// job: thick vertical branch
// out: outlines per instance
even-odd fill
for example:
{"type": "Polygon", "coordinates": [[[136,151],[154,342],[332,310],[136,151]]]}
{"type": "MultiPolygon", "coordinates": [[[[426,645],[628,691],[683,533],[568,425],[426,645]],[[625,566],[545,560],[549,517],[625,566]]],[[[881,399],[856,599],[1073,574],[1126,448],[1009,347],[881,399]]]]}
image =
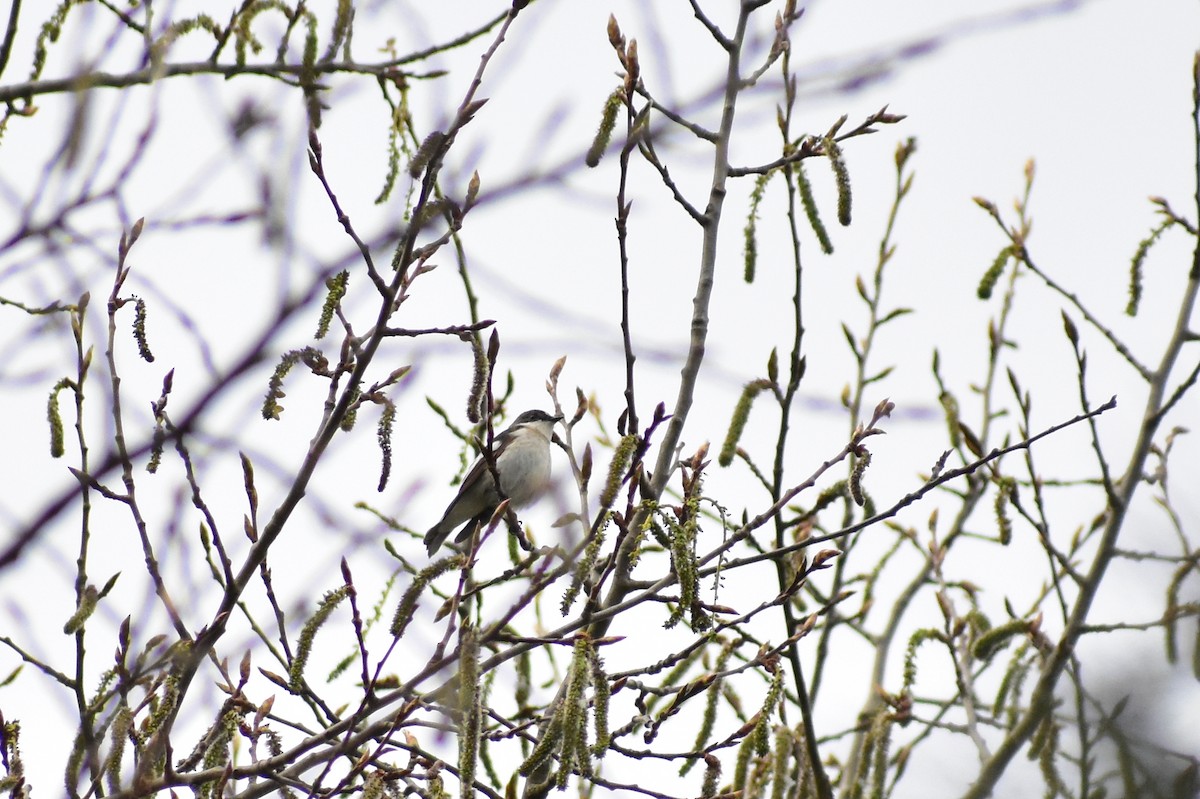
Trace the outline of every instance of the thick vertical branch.
{"type": "Polygon", "coordinates": [[[651,481],[654,497],[660,496],[670,478],[675,462],[675,455],[694,397],[695,388],[705,353],[712,293],[714,285],[719,233],[729,167],[728,155],[738,97],[741,90],[740,61],[743,42],[749,17],[752,11],[763,4],[762,0],[743,0],[738,18],[736,32],[729,43],[722,115],[714,147],[712,177],[708,203],[705,209],[701,257],[696,289],[693,299],[693,311],[688,355],[681,371],[680,384],[671,418],[661,444],[651,481]]]}

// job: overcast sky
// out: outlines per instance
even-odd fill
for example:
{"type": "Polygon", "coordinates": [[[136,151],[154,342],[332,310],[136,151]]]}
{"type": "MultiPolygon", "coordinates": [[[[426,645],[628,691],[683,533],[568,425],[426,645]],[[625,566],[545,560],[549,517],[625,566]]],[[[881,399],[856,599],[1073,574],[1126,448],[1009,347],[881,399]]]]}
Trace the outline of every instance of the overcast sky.
{"type": "MultiPolygon", "coordinates": [[[[812,467],[839,449],[851,427],[837,399],[851,372],[839,324],[863,325],[851,275],[870,273],[890,201],[893,151],[907,136],[916,138],[915,182],[893,237],[898,249],[885,290],[886,304],[918,311],[879,343],[877,366],[898,365],[867,406],[888,395],[899,404],[876,461],[881,493],[909,491],[945,445],[929,363],[934,347],[965,405],[981,372],[989,305],[974,298],[979,278],[1005,241],[972,196],[991,198],[1010,219],[1027,160],[1036,159],[1031,252],[1149,360],[1163,338],[1189,243],[1171,233],[1149,266],[1142,317],[1123,318],[1130,256],[1156,220],[1148,196],[1164,195],[1181,214],[1195,220],[1195,151],[1191,136],[1191,69],[1200,29],[1200,7],[1192,0],[1100,0],[1072,3],[838,1],[810,3],[791,40],[801,93],[798,129],[821,134],[843,113],[853,125],[884,105],[907,119],[845,146],[855,197],[853,227],[835,225],[832,179],[824,163],[809,166],[836,248],[828,258],[806,241],[808,361],[798,433],[812,467]]],[[[623,400],[614,231],[615,152],[593,170],[578,168],[619,69],[604,32],[610,12],[639,44],[645,85],[664,103],[694,110],[701,124],[716,125],[711,93],[721,75],[722,59],[683,3],[538,1],[520,15],[480,90],[490,100],[453,149],[444,177],[449,193],[462,193],[473,170],[481,175],[485,201],[468,216],[465,241],[484,318],[497,319],[504,366],[517,376],[513,410],[548,406],[542,383],[554,359],[566,354],[564,402],[577,386],[598,398],[611,432],[623,400]],[[533,175],[534,188],[508,189],[533,175]]],[[[294,90],[253,78],[166,81],[122,99],[114,90],[96,90],[87,108],[82,164],[109,147],[108,176],[146,125],[148,107],[157,113],[152,145],[121,191],[130,218],[148,218],[128,289],[149,302],[156,365],[127,361],[128,408],[142,439],[166,368],[176,367],[176,407],[185,408],[267,323],[258,312],[299,288],[311,270],[351,256],[353,250],[306,167],[302,116],[294,90]],[[275,194],[285,235],[270,242],[254,226],[172,228],[178,221],[252,206],[265,178],[275,194]],[[227,123],[248,98],[270,122],[234,147],[227,123]]],[[[364,580],[382,581],[392,566],[375,557],[380,526],[350,506],[361,498],[419,531],[432,522],[449,496],[460,454],[424,402],[428,395],[462,422],[472,354],[455,339],[421,340],[401,354],[419,366],[396,397],[400,419],[391,491],[375,494],[378,457],[369,431],[331,451],[304,523],[312,533],[336,518],[339,535],[314,535],[296,569],[296,584],[328,585],[337,555],[350,549],[364,580]]],[[[706,367],[683,451],[720,439],[743,382],[762,376],[771,347],[788,347],[789,254],[766,238],[755,284],[741,280],[741,233],[751,182],[731,183],[706,367]]],[[[686,340],[700,236],[649,169],[636,169],[630,241],[641,412],[672,402],[686,340]]],[[[5,456],[0,465],[0,529],[20,529],[73,482],[63,463],[46,457],[45,396],[72,365],[64,331],[30,340],[30,318],[4,306],[0,310],[5,456]]],[[[386,166],[385,115],[373,79],[333,80],[321,133],[331,180],[358,229],[375,235],[400,221],[401,201],[374,206],[386,166]]],[[[36,306],[91,290],[98,360],[118,224],[111,207],[80,214],[76,224],[108,249],[57,255],[30,244],[0,253],[0,296],[36,306]]],[[[55,161],[76,104],[69,95],[40,98],[34,119],[13,119],[0,145],[0,236],[7,240],[34,186],[45,186],[35,220],[87,178],[55,161]]],[[[71,610],[72,516],[0,582],[0,626],[39,640],[39,653],[66,657],[71,639],[58,633],[71,610]],[[58,593],[44,604],[28,601],[49,583],[58,593]]],[[[256,416],[271,364],[265,364],[205,420],[205,433],[218,443],[227,437],[285,473],[306,448],[323,395],[297,375],[287,391],[288,427],[271,427],[256,416]]],[[[1028,278],[1018,316],[1023,345],[1010,360],[1038,399],[1038,419],[1044,427],[1078,413],[1079,400],[1059,314],[1064,302],[1028,278]]],[[[444,40],[500,11],[504,4],[458,1],[435,4],[364,3],[352,45],[359,61],[373,60],[390,37],[401,54],[444,40]]],[[[46,77],[63,77],[89,63],[116,72],[135,62],[134,43],[101,58],[112,15],[91,5],[77,12],[48,61],[46,77]]],[[[1105,434],[1121,454],[1139,414],[1140,388],[1088,329],[1092,402],[1122,396],[1105,434]]],[[[444,125],[466,87],[487,37],[419,68],[451,69],[446,78],[418,82],[412,98],[418,126],[444,125]]],[[[748,166],[775,158],[776,69],[743,100],[738,124],[758,131],[734,140],[733,160],[748,166]]],[[[38,735],[49,735],[69,705],[0,689],[0,707],[27,726],[26,758],[52,796],[62,763],[39,761],[38,735]]],[[[462,323],[467,314],[449,251],[439,255],[441,270],[421,280],[405,324],[416,327],[462,323]]],[[[702,206],[710,156],[660,117],[653,122],[681,189],[702,206]]],[[[29,4],[3,83],[24,79],[42,11],[29,4]]],[[[96,577],[139,566],[136,545],[126,541],[96,558],[96,577]]],[[[1047,451],[1045,465],[1067,470],[1088,439],[1080,434],[1047,451]]],[[[314,314],[280,333],[278,352],[309,344],[314,314]]],[[[235,464],[214,458],[211,477],[231,497],[241,490],[235,464]]],[[[1178,445],[1179,473],[1197,473],[1198,445],[1185,436],[1178,445]]],[[[529,517],[544,533],[562,507],[545,507],[529,517]]],[[[191,4],[157,3],[161,19],[188,15],[191,4]]],[[[1200,500],[1180,490],[1179,510],[1195,522],[1200,500]]],[[[203,44],[184,39],[176,60],[203,58],[203,44]]],[[[735,490],[745,475],[716,474],[712,490],[735,490]]],[[[1197,426],[1194,395],[1180,407],[1178,424],[1197,426]]],[[[771,430],[751,424],[746,446],[765,445],[771,430]]],[[[187,498],[173,493],[146,498],[164,509],[187,498]]],[[[1142,615],[1153,615],[1163,592],[1155,585],[1142,615]]],[[[101,442],[108,423],[97,408],[93,438],[101,442]]],[[[264,507],[283,485],[265,478],[264,507]]],[[[1194,684],[1179,707],[1200,709],[1194,684]]],[[[769,43],[767,24],[754,43],[760,54],[769,43]]],[[[16,665],[4,651],[0,675],[16,665]]]]}

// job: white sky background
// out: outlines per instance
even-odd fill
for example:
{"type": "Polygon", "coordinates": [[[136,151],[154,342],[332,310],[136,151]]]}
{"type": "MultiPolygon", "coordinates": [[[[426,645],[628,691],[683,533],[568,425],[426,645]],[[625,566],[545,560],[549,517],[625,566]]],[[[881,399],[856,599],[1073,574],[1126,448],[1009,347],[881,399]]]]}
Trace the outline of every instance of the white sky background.
{"type": "MultiPolygon", "coordinates": [[[[1171,231],[1149,260],[1142,316],[1125,318],[1129,257],[1156,219],[1146,196],[1164,195],[1183,216],[1195,218],[1189,69],[1200,40],[1200,11],[1194,2],[974,3],[815,2],[792,35],[793,58],[801,78],[800,128],[820,134],[843,112],[853,125],[886,103],[906,121],[845,145],[856,200],[852,228],[836,226],[832,184],[825,163],[808,164],[837,251],[827,258],[805,240],[807,373],[794,426],[797,481],[841,447],[851,426],[836,399],[853,372],[839,322],[861,331],[866,313],[854,294],[853,274],[870,274],[890,199],[893,151],[905,137],[916,137],[915,186],[900,215],[884,304],[917,309],[881,341],[873,364],[898,366],[867,403],[889,396],[898,404],[867,481],[881,505],[913,488],[946,445],[928,362],[935,346],[969,421],[975,413],[967,386],[983,376],[986,316],[997,307],[975,299],[975,285],[1004,241],[971,197],[983,194],[1010,218],[1027,158],[1037,158],[1030,252],[1153,364],[1191,250],[1171,231]],[[905,57],[879,59],[879,78],[851,92],[838,85],[847,68],[922,41],[933,46],[905,57]]],[[[147,96],[159,109],[154,144],[124,190],[130,218],[148,217],[127,290],[147,298],[155,364],[139,363],[131,339],[121,345],[126,408],[142,437],[165,370],[176,367],[173,407],[179,414],[208,384],[207,357],[181,315],[206,339],[219,370],[267,323],[259,312],[311,272],[353,252],[306,164],[298,95],[261,78],[175,80],[133,94],[123,111],[114,90],[94,93],[87,147],[99,148],[112,128],[115,155],[143,129],[147,96]],[[164,230],[169,221],[252,206],[261,170],[273,181],[293,244],[272,249],[255,228],[164,230]],[[225,122],[246,96],[275,119],[233,156],[225,122]]],[[[611,433],[623,403],[615,235],[616,152],[611,149],[599,168],[483,203],[468,215],[464,235],[483,317],[499,320],[502,366],[517,375],[514,409],[549,406],[541,385],[553,360],[567,354],[562,400],[570,407],[574,385],[597,397],[611,433]]],[[[480,90],[490,101],[459,138],[445,172],[448,193],[461,195],[472,170],[480,171],[484,193],[582,159],[619,66],[604,34],[609,12],[640,45],[644,80],[660,101],[686,106],[711,91],[724,62],[682,3],[540,2],[522,12],[480,90]]],[[[448,500],[458,449],[423,401],[429,395],[460,418],[470,378],[470,349],[453,339],[422,339],[393,346],[387,366],[418,363],[413,379],[394,395],[399,411],[391,488],[378,496],[372,413],[330,451],[303,510],[272,555],[288,607],[307,607],[338,582],[337,558],[346,555],[365,596],[378,592],[393,566],[377,543],[382,528],[352,503],[363,500],[421,532],[448,500]]],[[[769,186],[756,283],[742,282],[741,234],[751,181],[730,183],[706,366],[685,436],[685,455],[706,439],[718,447],[743,382],[763,376],[770,347],[788,348],[789,255],[770,237],[782,187],[769,186]]],[[[645,420],[660,399],[671,406],[686,340],[700,239],[650,169],[634,169],[630,243],[639,411],[645,420]]],[[[46,457],[45,395],[71,363],[64,329],[30,343],[26,316],[0,307],[5,457],[0,464],[0,530],[18,530],[72,483],[66,465],[46,457]]],[[[359,231],[374,236],[401,213],[400,193],[382,210],[372,204],[385,171],[384,110],[372,79],[335,80],[321,133],[330,180],[359,231]]],[[[255,457],[265,512],[283,495],[278,478],[299,461],[320,413],[321,388],[297,369],[289,380],[284,421],[266,424],[257,411],[273,363],[265,363],[203,421],[205,433],[255,457]]],[[[68,514],[20,565],[0,575],[0,628],[66,665],[76,519],[68,514]]],[[[1073,364],[1059,317],[1062,301],[1026,277],[1014,323],[1021,345],[1008,359],[1035,397],[1035,426],[1046,427],[1079,412],[1073,364]]],[[[57,262],[31,246],[0,254],[0,296],[36,304],[90,290],[99,371],[103,311],[119,229],[109,209],[81,216],[82,229],[106,232],[107,251],[57,262]]],[[[448,38],[498,12],[500,3],[431,3],[419,20],[395,3],[367,3],[354,36],[355,57],[368,62],[390,36],[402,54],[448,38]]],[[[12,121],[0,148],[0,201],[15,214],[57,150],[73,104],[66,96],[40,99],[37,118],[12,121]]],[[[54,795],[63,764],[41,756],[70,708],[65,694],[47,697],[19,689],[39,682],[28,669],[16,686],[0,690],[0,708],[25,726],[24,750],[40,795],[54,795]]],[[[1121,464],[1143,399],[1135,379],[1074,313],[1091,357],[1089,391],[1095,405],[1117,393],[1122,404],[1101,423],[1121,464]]],[[[104,614],[161,613],[134,578],[142,562],[125,513],[101,504],[95,525],[115,538],[93,561],[94,580],[126,572],[104,614]]],[[[435,259],[444,269],[422,278],[399,323],[415,328],[467,321],[450,252],[435,259]]],[[[452,70],[446,79],[420,83],[413,93],[417,125],[443,124],[461,97],[487,37],[433,63],[452,70]]],[[[775,158],[773,69],[739,109],[739,124],[759,130],[733,147],[736,164],[759,164],[775,158]]],[[[660,152],[695,205],[705,203],[710,156],[659,118],[660,152]]],[[[69,75],[110,24],[107,11],[87,7],[52,51],[46,77],[69,75]]],[[[226,538],[237,540],[244,503],[236,460],[202,458],[216,508],[227,498],[226,538]]],[[[846,648],[847,693],[827,695],[818,709],[832,730],[848,722],[863,700],[866,655],[846,648]]],[[[1064,477],[1091,474],[1088,438],[1077,428],[1037,452],[1041,467],[1064,477]]],[[[1161,611],[1165,582],[1104,594],[1096,612],[1148,620],[1161,611]]],[[[191,530],[180,530],[173,570],[193,590],[197,625],[211,612],[191,530]]],[[[736,514],[768,504],[741,475],[712,466],[709,486],[736,514]]],[[[1018,553],[988,566],[1005,577],[983,601],[998,614],[1006,590],[1020,609],[1032,597],[1018,553]]],[[[1195,681],[1182,681],[1160,723],[1181,737],[1200,708],[1195,681]]],[[[1165,518],[1147,503],[1133,511],[1130,547],[1166,547],[1165,518]]],[[[744,444],[765,464],[775,416],[765,401],[756,407],[744,444]]],[[[42,11],[30,9],[3,82],[22,79],[42,11]]],[[[548,524],[573,501],[565,484],[556,500],[525,514],[542,542],[558,534],[548,524]]],[[[310,344],[315,308],[274,340],[278,352],[310,344]]],[[[949,796],[974,772],[933,757],[915,768],[939,769],[949,796]]],[[[1194,439],[1177,442],[1175,475],[1195,474],[1200,458],[1194,439]]],[[[187,497],[155,495],[152,479],[141,475],[142,498],[161,515],[187,497]]],[[[1104,645],[1118,676],[1142,655],[1117,641],[1104,645]]],[[[1200,505],[1184,478],[1175,489],[1178,511],[1194,524],[1200,505]]],[[[84,176],[57,172],[45,205],[84,176]]],[[[1178,409],[1175,423],[1196,427],[1194,394],[1178,409]]],[[[901,795],[917,795],[929,786],[917,771],[902,784],[901,795]]],[[[366,310],[366,280],[357,280],[348,307],[366,310]]],[[[185,40],[172,55],[190,61],[206,50],[185,40]]],[[[930,508],[922,505],[901,519],[923,530],[930,508]]],[[[91,441],[102,443],[108,422],[96,407],[91,441]]],[[[417,541],[392,537],[413,558],[425,557],[417,541]]],[[[706,102],[697,121],[715,127],[715,110],[706,102]]],[[[736,580],[721,600],[738,605],[736,580]]],[[[5,650],[0,675],[17,665],[5,650]]]]}

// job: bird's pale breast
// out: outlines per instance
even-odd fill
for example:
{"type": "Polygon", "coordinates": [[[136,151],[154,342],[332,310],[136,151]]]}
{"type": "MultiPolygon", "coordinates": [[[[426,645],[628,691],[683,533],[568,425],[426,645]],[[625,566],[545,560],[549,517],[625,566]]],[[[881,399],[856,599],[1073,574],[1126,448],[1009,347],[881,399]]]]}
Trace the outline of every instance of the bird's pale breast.
{"type": "Polygon", "coordinates": [[[543,493],[549,484],[551,463],[549,451],[545,439],[538,435],[521,436],[508,444],[498,461],[502,489],[516,508],[527,505],[543,493]]]}

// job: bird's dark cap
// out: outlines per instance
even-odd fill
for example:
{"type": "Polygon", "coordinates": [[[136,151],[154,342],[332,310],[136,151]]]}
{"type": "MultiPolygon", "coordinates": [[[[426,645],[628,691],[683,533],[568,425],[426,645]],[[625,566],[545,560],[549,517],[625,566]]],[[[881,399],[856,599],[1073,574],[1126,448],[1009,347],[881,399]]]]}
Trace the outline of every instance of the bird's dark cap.
{"type": "Polygon", "coordinates": [[[542,422],[549,421],[556,422],[562,419],[562,415],[551,415],[539,409],[534,409],[523,412],[514,420],[513,424],[517,425],[535,422],[542,422]]]}

